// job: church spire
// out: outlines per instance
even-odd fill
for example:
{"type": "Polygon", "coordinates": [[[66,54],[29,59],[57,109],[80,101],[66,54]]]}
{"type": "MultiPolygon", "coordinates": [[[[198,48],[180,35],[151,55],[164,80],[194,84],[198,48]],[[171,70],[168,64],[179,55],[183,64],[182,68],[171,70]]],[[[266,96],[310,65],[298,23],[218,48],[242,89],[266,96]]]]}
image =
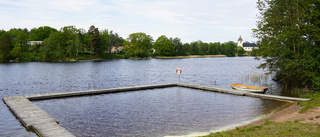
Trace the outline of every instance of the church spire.
{"type": "Polygon", "coordinates": [[[243,39],[241,38],[241,34],[240,37],[239,36],[238,41],[241,41],[242,43],[243,39]]]}
{"type": "Polygon", "coordinates": [[[243,39],[241,38],[241,34],[240,37],[238,39],[238,44],[237,45],[241,47],[243,47],[243,39]]]}

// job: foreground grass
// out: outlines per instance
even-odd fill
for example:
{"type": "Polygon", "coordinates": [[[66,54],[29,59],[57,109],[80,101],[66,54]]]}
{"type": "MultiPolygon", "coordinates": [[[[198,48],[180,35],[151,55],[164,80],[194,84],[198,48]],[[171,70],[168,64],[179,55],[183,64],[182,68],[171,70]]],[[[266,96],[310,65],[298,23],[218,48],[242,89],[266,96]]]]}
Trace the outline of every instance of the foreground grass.
{"type": "Polygon", "coordinates": [[[220,132],[209,135],[208,137],[229,137],[248,136],[252,137],[269,136],[308,136],[308,137],[312,136],[316,137],[320,136],[320,124],[308,124],[301,123],[298,121],[291,122],[289,121],[280,123],[276,123],[268,121],[263,124],[264,125],[254,126],[242,129],[238,129],[234,131],[228,132],[220,132]]]}
{"type": "MultiPolygon", "coordinates": [[[[290,121],[277,123],[268,121],[261,125],[249,127],[241,129],[237,128],[237,129],[233,131],[223,132],[219,132],[211,134],[206,137],[230,137],[247,136],[251,137],[270,136],[289,136],[300,137],[298,136],[306,137],[304,136],[311,137],[309,136],[319,137],[320,135],[320,124],[302,123],[300,123],[300,121],[304,121],[304,119],[300,119],[292,122],[290,121]]],[[[320,92],[309,92],[301,97],[310,98],[313,100],[304,102],[300,101],[299,104],[303,106],[299,113],[303,113],[312,108],[320,106],[320,92]]],[[[317,116],[311,119],[316,119],[320,118],[320,113],[319,116],[317,116]]]]}
{"type": "Polygon", "coordinates": [[[310,109],[314,108],[315,107],[320,107],[320,92],[312,92],[314,93],[311,93],[301,96],[305,98],[310,98],[313,100],[309,101],[301,101],[297,102],[300,103],[298,104],[304,106],[300,111],[300,113],[303,113],[310,109]]]}

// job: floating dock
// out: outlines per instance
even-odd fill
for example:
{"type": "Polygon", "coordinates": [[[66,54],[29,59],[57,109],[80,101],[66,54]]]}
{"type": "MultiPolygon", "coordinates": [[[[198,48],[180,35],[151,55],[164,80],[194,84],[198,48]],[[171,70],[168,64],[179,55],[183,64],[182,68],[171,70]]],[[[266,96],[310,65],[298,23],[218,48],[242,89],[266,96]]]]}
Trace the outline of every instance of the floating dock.
{"type": "Polygon", "coordinates": [[[197,89],[202,90],[217,92],[222,93],[237,95],[243,96],[247,96],[260,98],[276,100],[289,101],[308,101],[312,99],[303,98],[291,97],[290,97],[274,95],[270,95],[264,94],[255,93],[244,91],[232,89],[218,87],[212,86],[203,85],[193,84],[182,83],[178,83],[177,86],[181,87],[197,89]]]}
{"type": "Polygon", "coordinates": [[[17,96],[15,97],[7,97],[3,98],[3,100],[7,105],[9,108],[19,120],[22,124],[23,126],[27,128],[27,130],[32,130],[38,135],[42,137],[55,137],[59,136],[68,137],[76,137],[64,128],[60,126],[58,121],[53,117],[43,110],[35,105],[30,101],[24,97],[22,96],[17,96]]]}
{"type": "Polygon", "coordinates": [[[307,101],[311,99],[302,98],[288,97],[272,95],[254,93],[219,87],[203,85],[182,83],[170,83],[166,84],[159,84],[136,86],[113,88],[97,90],[84,91],[62,92],[45,94],[29,95],[24,96],[6,97],[2,99],[8,107],[12,112],[19,120],[22,124],[25,127],[29,130],[33,130],[36,134],[42,137],[54,137],[58,136],[71,137],[76,137],[64,128],[59,125],[59,121],[40,108],[35,105],[30,101],[35,100],[40,100],[58,98],[62,98],[80,96],[85,96],[101,94],[117,93],[122,92],[134,91],[159,88],[176,87],[192,88],[195,89],[216,92],[237,95],[277,100],[288,101],[307,101]]]}

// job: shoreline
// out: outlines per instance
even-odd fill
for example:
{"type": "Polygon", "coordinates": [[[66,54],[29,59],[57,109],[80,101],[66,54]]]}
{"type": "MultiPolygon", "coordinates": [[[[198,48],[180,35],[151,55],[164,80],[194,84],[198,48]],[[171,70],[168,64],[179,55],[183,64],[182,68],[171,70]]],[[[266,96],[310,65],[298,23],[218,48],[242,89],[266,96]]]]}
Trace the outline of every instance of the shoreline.
{"type": "Polygon", "coordinates": [[[285,101],[289,103],[287,104],[286,104],[270,112],[260,116],[248,121],[246,121],[236,124],[219,129],[213,131],[209,133],[212,134],[220,132],[229,132],[234,131],[240,128],[248,128],[248,127],[260,125],[266,122],[267,121],[273,121],[269,119],[275,119],[273,118],[280,116],[278,115],[282,115],[286,113],[289,108],[291,110],[292,106],[293,107],[299,106],[297,104],[297,102],[289,101],[285,101]]]}
{"type": "Polygon", "coordinates": [[[208,132],[192,132],[188,134],[182,135],[168,135],[163,137],[192,137],[199,136],[204,137],[209,136],[212,134],[218,133],[221,132],[231,132],[236,130],[240,128],[240,129],[244,128],[248,128],[248,127],[260,125],[273,118],[273,117],[277,117],[277,116],[287,112],[288,108],[290,111],[292,107],[294,107],[298,106],[296,102],[291,101],[287,101],[286,100],[287,104],[281,106],[273,110],[268,113],[261,115],[250,120],[244,121],[230,125],[216,129],[212,130],[208,132]]]}
{"type": "Polygon", "coordinates": [[[320,124],[320,118],[314,118],[320,115],[320,107],[316,107],[308,110],[307,112],[301,113],[300,112],[300,111],[303,107],[296,102],[291,102],[286,106],[277,110],[266,116],[261,118],[261,119],[254,121],[244,125],[221,131],[214,132],[210,133],[213,134],[219,132],[230,132],[234,131],[238,129],[242,129],[261,125],[268,121],[274,122],[276,123],[280,123],[284,122],[289,121],[293,122],[298,121],[301,123],[307,123],[320,124]]]}
{"type": "MultiPolygon", "coordinates": [[[[285,114],[289,111],[295,110],[293,111],[299,111],[301,107],[302,106],[299,106],[297,102],[292,102],[287,105],[277,110],[276,110],[265,117],[262,118],[258,120],[241,126],[237,127],[238,128],[245,128],[253,126],[255,126],[263,124],[267,121],[272,121],[278,117],[280,116],[287,115],[285,114]],[[297,109],[295,108],[299,107],[299,109],[297,109]]],[[[229,131],[233,131],[237,129],[230,129],[232,130],[227,130],[227,132],[229,131]]]]}
{"type": "MultiPolygon", "coordinates": [[[[153,59],[176,59],[193,58],[205,58],[222,57],[228,57],[225,55],[190,55],[188,56],[162,56],[150,57],[152,56],[144,57],[137,57],[121,58],[121,57],[106,59],[102,58],[98,58],[90,59],[91,58],[85,59],[73,59],[61,60],[43,61],[26,61],[12,60],[9,62],[6,63],[18,63],[35,62],[72,62],[89,61],[101,61],[117,59],[127,59],[136,60],[153,59]]],[[[5,62],[0,62],[0,63],[4,63],[5,62]]]]}

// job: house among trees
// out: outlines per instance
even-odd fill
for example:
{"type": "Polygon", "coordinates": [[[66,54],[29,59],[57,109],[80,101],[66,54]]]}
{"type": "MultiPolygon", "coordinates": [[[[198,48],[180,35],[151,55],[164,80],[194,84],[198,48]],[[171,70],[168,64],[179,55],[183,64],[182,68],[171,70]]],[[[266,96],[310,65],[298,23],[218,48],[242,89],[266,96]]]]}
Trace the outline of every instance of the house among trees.
{"type": "Polygon", "coordinates": [[[238,39],[238,46],[242,47],[244,50],[248,52],[248,51],[252,51],[254,49],[259,49],[259,47],[254,43],[246,43],[248,42],[243,43],[243,38],[242,40],[241,35],[238,39]]]}
{"type": "Polygon", "coordinates": [[[31,46],[38,44],[40,44],[44,41],[28,41],[27,44],[31,46]]]}
{"type": "Polygon", "coordinates": [[[115,47],[114,45],[111,50],[111,53],[121,53],[123,48],[123,46],[115,47]]]}

